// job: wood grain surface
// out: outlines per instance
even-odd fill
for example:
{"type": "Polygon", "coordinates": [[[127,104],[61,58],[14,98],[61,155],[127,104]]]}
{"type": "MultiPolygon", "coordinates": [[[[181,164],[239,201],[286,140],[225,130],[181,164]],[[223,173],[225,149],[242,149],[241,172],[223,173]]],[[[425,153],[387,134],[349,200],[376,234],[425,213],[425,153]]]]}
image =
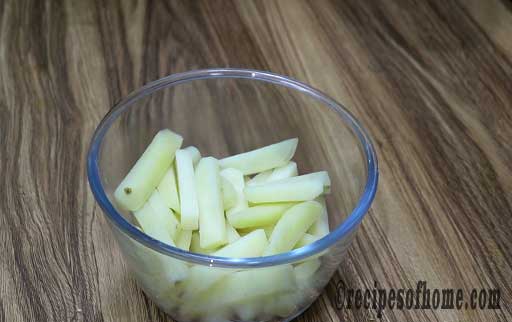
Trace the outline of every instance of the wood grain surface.
{"type": "Polygon", "coordinates": [[[297,321],[377,321],[375,309],[336,309],[336,283],[341,280],[350,288],[371,288],[376,280],[385,289],[415,287],[418,280],[426,280],[430,288],[501,289],[501,310],[385,310],[381,321],[512,321],[512,4],[506,0],[301,1],[297,0],[219,1],[166,1],[0,0],[0,267],[0,321],[171,321],[141,292],[127,272],[108,227],[88,187],[85,170],[86,151],[95,126],[117,101],[147,82],[172,73],[208,67],[239,67],[260,69],[288,75],[317,87],[345,105],[367,128],[375,142],[382,174],[377,197],[348,254],[326,291],[297,321]]]}

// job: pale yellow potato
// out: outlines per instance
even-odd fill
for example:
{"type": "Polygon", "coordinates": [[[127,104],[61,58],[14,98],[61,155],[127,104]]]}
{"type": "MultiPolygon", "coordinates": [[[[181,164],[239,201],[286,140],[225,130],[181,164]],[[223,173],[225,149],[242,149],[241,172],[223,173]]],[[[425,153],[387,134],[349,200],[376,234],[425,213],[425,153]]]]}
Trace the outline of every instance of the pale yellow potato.
{"type": "Polygon", "coordinates": [[[298,175],[298,170],[297,165],[294,161],[290,161],[289,163],[281,167],[275,168],[272,172],[272,173],[267,180],[267,182],[277,181],[283,179],[293,177],[298,175]]]}
{"type": "Polygon", "coordinates": [[[238,272],[230,273],[217,283],[208,292],[204,292],[192,301],[185,303],[185,310],[189,305],[191,310],[200,311],[204,313],[219,311],[232,310],[237,307],[242,303],[248,303],[262,300],[266,298],[270,298],[280,294],[292,291],[296,288],[296,283],[294,277],[292,265],[279,265],[271,267],[243,270],[238,272]]]}
{"type": "Polygon", "coordinates": [[[190,268],[188,278],[185,282],[184,293],[184,298],[188,300],[209,289],[218,282],[230,272],[232,272],[232,270],[222,268],[205,266],[199,265],[195,265],[190,268]]]}
{"type": "Polygon", "coordinates": [[[310,228],[307,232],[311,234],[320,237],[320,238],[325,236],[330,233],[329,222],[328,214],[327,209],[325,198],[324,196],[319,196],[319,197],[315,199],[321,204],[323,208],[321,216],[318,219],[310,228]]]}
{"type": "Polygon", "coordinates": [[[149,199],[148,202],[152,208],[155,212],[153,215],[154,220],[158,220],[161,225],[166,225],[170,227],[169,232],[172,239],[175,237],[177,229],[179,223],[171,209],[167,207],[160,192],[158,190],[154,190],[149,199]]]}
{"type": "Polygon", "coordinates": [[[223,169],[220,173],[220,175],[231,183],[236,192],[236,200],[235,205],[225,212],[227,215],[247,208],[248,204],[244,194],[245,181],[243,173],[236,169],[229,168],[227,169],[223,169]]]}
{"type": "Polygon", "coordinates": [[[318,219],[321,214],[322,210],[321,204],[315,201],[306,201],[292,207],[285,212],[276,225],[273,231],[270,239],[268,248],[265,250],[264,255],[268,256],[290,251],[304,235],[304,234],[314,222],[318,219]]]}
{"type": "Polygon", "coordinates": [[[295,204],[293,203],[276,203],[272,204],[263,204],[252,207],[227,215],[228,222],[235,228],[239,229],[255,227],[261,227],[275,224],[280,218],[285,211],[295,204]]]}
{"type": "Polygon", "coordinates": [[[270,299],[265,299],[264,303],[263,310],[268,315],[281,317],[283,318],[288,316],[298,309],[298,307],[301,303],[302,294],[297,294],[296,291],[281,294],[270,299]]]}
{"type": "Polygon", "coordinates": [[[240,258],[247,257],[257,257],[261,256],[263,252],[268,246],[268,242],[267,238],[263,229],[257,229],[235,241],[234,243],[229,244],[211,254],[214,256],[240,258]]]}
{"type": "Polygon", "coordinates": [[[241,237],[237,230],[230,225],[228,221],[226,221],[226,232],[229,245],[230,244],[236,241],[241,237]]]}
{"type": "Polygon", "coordinates": [[[240,170],[244,175],[248,175],[257,173],[285,165],[294,155],[298,142],[298,138],[294,138],[247,152],[225,158],[219,161],[222,168],[234,168],[240,170]]]}
{"type": "Polygon", "coordinates": [[[175,239],[176,243],[176,247],[177,247],[184,250],[189,251],[191,243],[193,231],[180,229],[177,234],[176,238],[175,239]]]}
{"type": "Polygon", "coordinates": [[[307,233],[305,233],[299,241],[295,244],[294,249],[303,247],[316,241],[321,238],[318,236],[317,236],[307,233]]]}
{"type": "Polygon", "coordinates": [[[221,176],[221,184],[223,199],[224,210],[228,210],[236,206],[238,197],[237,192],[234,187],[232,183],[224,177],[221,176]]]}
{"type": "Polygon", "coordinates": [[[238,317],[243,321],[251,321],[255,319],[263,310],[262,303],[263,305],[263,301],[256,299],[250,299],[250,300],[243,302],[238,303],[234,309],[235,312],[238,317]]]}
{"type": "Polygon", "coordinates": [[[145,233],[153,238],[170,245],[175,246],[172,237],[176,230],[176,224],[172,220],[168,214],[155,210],[148,201],[143,207],[133,213],[139,225],[145,233]]]}
{"type": "Polygon", "coordinates": [[[200,160],[201,158],[201,154],[199,150],[194,146],[189,146],[183,149],[189,153],[192,160],[194,166],[196,166],[200,160]]]}
{"type": "Polygon", "coordinates": [[[163,200],[167,207],[171,208],[174,212],[180,212],[180,207],[179,196],[177,188],[177,184],[174,166],[172,164],[162,179],[157,188],[161,195],[163,200]]]}
{"type": "Polygon", "coordinates": [[[264,230],[267,237],[268,238],[270,239],[270,237],[275,227],[275,225],[271,225],[263,227],[264,230]]]}
{"type": "Polygon", "coordinates": [[[176,150],[176,167],[178,182],[178,188],[180,200],[180,214],[181,226],[186,230],[197,230],[199,227],[199,208],[195,181],[195,177],[192,159],[189,153],[183,150],[176,150]]]}
{"type": "MultiPolygon", "coordinates": [[[[137,260],[141,260],[146,264],[134,266],[143,267],[146,272],[152,272],[155,276],[159,276],[171,283],[185,279],[188,275],[188,268],[185,263],[167,256],[163,255],[144,246],[134,241],[132,244],[137,252],[135,255],[137,260]]],[[[174,247],[176,246],[170,234],[171,227],[167,218],[155,211],[148,202],[140,209],[134,212],[134,214],[140,226],[146,234],[159,241],[174,247]]],[[[158,288],[156,285],[154,288],[158,288]]]]}
{"type": "Polygon", "coordinates": [[[266,170],[268,171],[261,172],[256,175],[250,179],[246,182],[246,185],[250,186],[251,185],[256,185],[261,184],[267,182],[267,180],[272,174],[273,170],[266,170]]]}
{"type": "MultiPolygon", "coordinates": [[[[264,250],[269,245],[263,229],[253,231],[253,232],[218,250],[209,254],[213,256],[238,258],[255,257],[261,256],[264,250]]],[[[185,295],[188,299],[208,289],[216,283],[228,273],[233,271],[220,268],[196,265],[190,269],[190,276],[186,282],[185,295]]],[[[195,248],[199,246],[197,233],[193,233],[191,249],[195,252],[200,252],[205,250],[195,248]]]]}
{"type": "Polygon", "coordinates": [[[249,202],[254,203],[288,202],[313,200],[324,192],[324,186],[326,183],[326,178],[324,172],[319,172],[311,174],[282,179],[277,181],[245,187],[244,192],[246,198],[249,202]]]}
{"type": "Polygon", "coordinates": [[[276,168],[272,170],[268,170],[264,172],[258,174],[247,182],[247,185],[256,185],[276,181],[296,176],[298,175],[298,171],[297,164],[291,160],[289,163],[281,167],[276,168]]]}
{"type": "Polygon", "coordinates": [[[133,211],[142,207],[159,183],[173,161],[176,150],[180,148],[183,138],[179,135],[167,129],[158,132],[144,152],[129,172],[116,189],[114,193],[115,200],[120,207],[124,209],[133,211]]]}
{"type": "Polygon", "coordinates": [[[221,189],[221,178],[219,172],[218,160],[212,157],[205,157],[200,160],[196,168],[195,174],[197,194],[199,207],[199,224],[200,246],[205,249],[214,249],[227,243],[226,224],[224,213],[223,199],[221,189]]]}
{"type": "Polygon", "coordinates": [[[200,238],[199,233],[198,231],[194,231],[192,234],[190,247],[190,251],[195,253],[204,254],[208,255],[216,251],[214,250],[216,249],[207,249],[201,248],[200,243],[200,238]]]}
{"type": "Polygon", "coordinates": [[[306,289],[314,286],[314,281],[315,273],[317,272],[321,265],[320,259],[314,258],[301,263],[294,266],[294,272],[296,281],[299,288],[306,289]]]}

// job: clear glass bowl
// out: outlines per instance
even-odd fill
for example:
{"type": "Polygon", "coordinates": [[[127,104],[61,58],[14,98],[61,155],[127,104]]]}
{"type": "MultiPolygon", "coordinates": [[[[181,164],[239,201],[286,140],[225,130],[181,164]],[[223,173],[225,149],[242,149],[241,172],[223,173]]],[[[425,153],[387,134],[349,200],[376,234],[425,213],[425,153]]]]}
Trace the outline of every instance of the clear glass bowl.
{"type": "Polygon", "coordinates": [[[92,191],[108,220],[129,268],[144,291],[159,307],[178,321],[288,321],[303,312],[319,295],[344,257],[361,221],[368,210],[376,192],[378,179],[377,159],[368,135],[350,113],[341,105],[317,90],[290,78],[263,71],[236,69],[208,69],[171,75],[151,83],[131,94],[110,111],[99,125],[92,139],[87,162],[88,178],[92,191]],[[193,145],[199,148],[203,155],[210,155],[218,158],[246,151],[292,137],[299,137],[299,144],[295,157],[300,173],[327,170],[332,180],[331,193],[326,197],[331,233],[319,240],[304,247],[273,256],[253,258],[223,258],[183,251],[160,242],[145,234],[133,225],[132,215],[117,208],[113,200],[114,190],[157,132],[167,127],[184,136],[184,146],[193,145]]]}

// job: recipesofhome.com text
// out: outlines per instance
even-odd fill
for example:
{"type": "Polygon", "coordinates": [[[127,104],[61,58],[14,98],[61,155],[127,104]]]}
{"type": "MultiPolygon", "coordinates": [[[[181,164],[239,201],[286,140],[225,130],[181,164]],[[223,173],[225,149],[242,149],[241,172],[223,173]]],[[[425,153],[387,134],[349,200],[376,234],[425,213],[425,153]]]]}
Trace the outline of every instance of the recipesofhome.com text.
{"type": "Polygon", "coordinates": [[[468,292],[462,289],[449,289],[429,288],[426,281],[418,281],[415,288],[387,289],[381,288],[376,281],[372,288],[362,289],[349,289],[341,279],[336,285],[336,299],[335,297],[336,308],[340,310],[363,309],[373,309],[377,314],[377,318],[381,318],[384,311],[389,310],[406,310],[431,309],[436,310],[440,309],[463,310],[497,310],[501,309],[501,295],[499,289],[473,289],[468,292]]]}

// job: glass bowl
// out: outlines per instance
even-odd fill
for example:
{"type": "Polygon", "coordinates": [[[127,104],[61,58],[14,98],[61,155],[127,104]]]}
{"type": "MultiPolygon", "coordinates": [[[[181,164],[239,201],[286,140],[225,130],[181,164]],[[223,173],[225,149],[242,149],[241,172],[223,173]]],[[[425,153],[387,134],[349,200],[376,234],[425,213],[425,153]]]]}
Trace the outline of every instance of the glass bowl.
{"type": "Polygon", "coordinates": [[[309,307],[322,291],[345,256],[359,226],[369,208],[377,189],[378,171],[376,155],[367,133],[355,119],[343,106],[319,91],[290,78],[263,71],[238,69],[207,69],[171,75],[150,83],[126,97],[107,114],[95,131],[87,158],[88,179],[92,191],[108,220],[128,267],[147,296],[177,321],[289,321],[309,307]],[[135,226],[132,214],[117,208],[113,199],[114,190],[157,132],[165,127],[183,135],[184,146],[195,145],[204,156],[225,157],[294,137],[299,137],[299,144],[294,158],[299,168],[299,173],[328,170],[331,180],[331,192],[326,198],[331,233],[304,247],[272,256],[252,258],[224,258],[189,252],[170,246],[148,236],[135,226]]]}

